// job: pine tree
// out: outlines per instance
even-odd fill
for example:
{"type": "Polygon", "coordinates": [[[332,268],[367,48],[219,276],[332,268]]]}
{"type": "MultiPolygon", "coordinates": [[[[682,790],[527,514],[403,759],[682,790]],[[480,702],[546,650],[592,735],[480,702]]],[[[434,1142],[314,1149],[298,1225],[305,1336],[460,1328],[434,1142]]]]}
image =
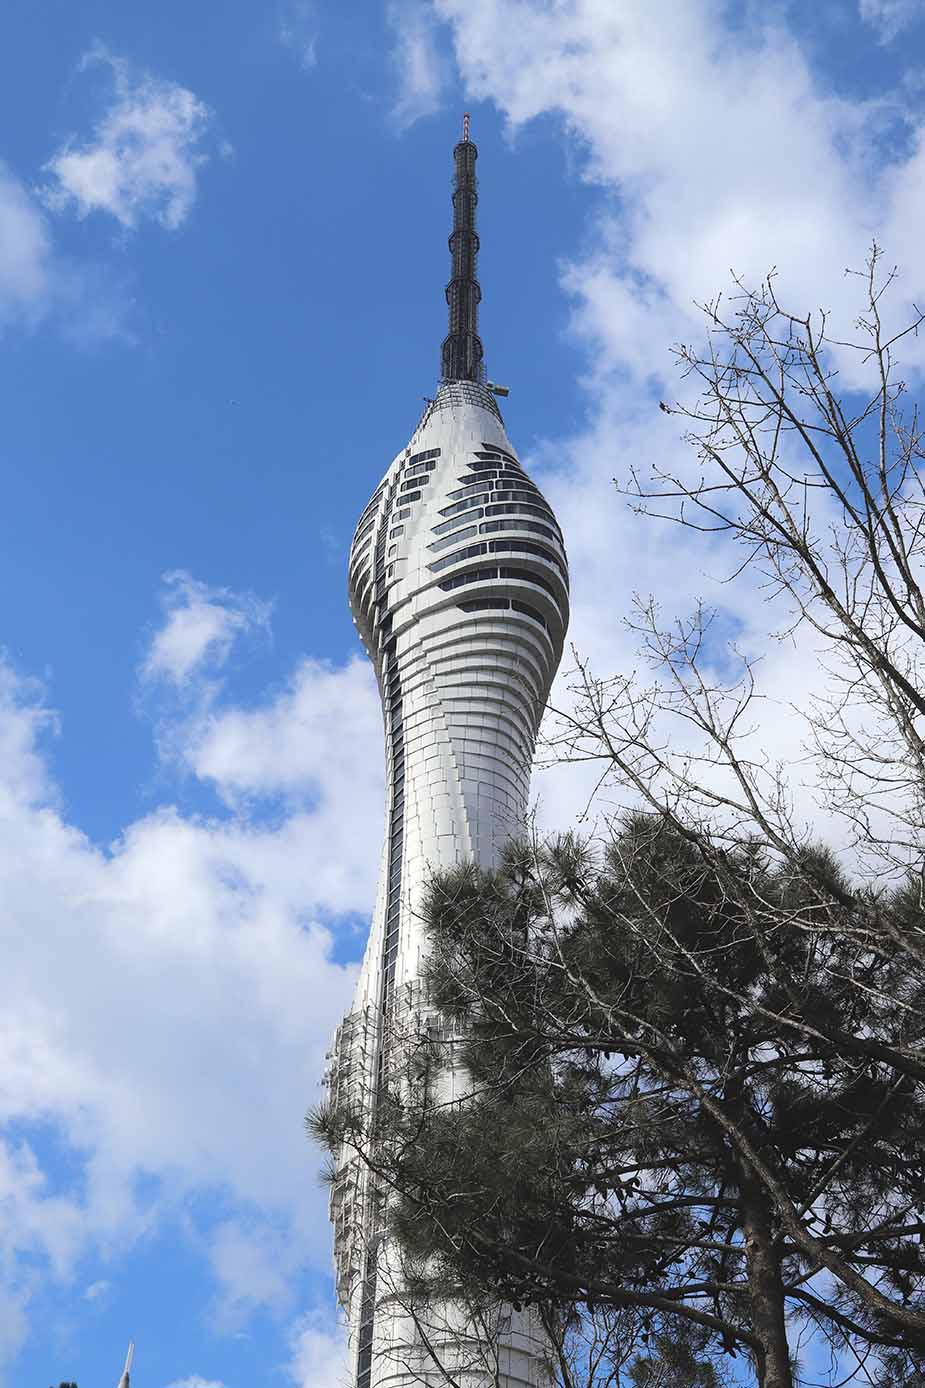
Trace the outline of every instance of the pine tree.
{"type": "MultiPolygon", "coordinates": [[[[394,1234],[411,1254],[469,1293],[514,1304],[632,1312],[660,1351],[637,1359],[629,1383],[711,1386],[711,1355],[746,1356],[762,1388],[792,1388],[792,1327],[809,1319],[838,1347],[892,1352],[891,1371],[913,1374],[925,1368],[925,1190],[925,1063],[921,1060],[923,986],[902,947],[869,951],[852,926],[874,906],[867,890],[851,888],[824,850],[806,851],[799,870],[755,849],[703,856],[701,847],[651,815],[626,819],[601,861],[570,836],[545,849],[514,849],[497,875],[467,867],[435,881],[425,913],[432,949],[427,976],[429,1002],[450,1024],[450,1041],[422,1034],[410,1042],[373,1136],[358,1115],[320,1114],[316,1125],[330,1143],[350,1138],[397,1194],[392,1213],[394,1234]],[[464,1065],[472,1097],[452,1106],[442,1100],[440,1068],[464,1065]],[[669,1358],[684,1331],[700,1335],[703,1353],[669,1358]]],[[[922,928],[922,913],[911,886],[876,904],[897,934],[922,928]]]]}

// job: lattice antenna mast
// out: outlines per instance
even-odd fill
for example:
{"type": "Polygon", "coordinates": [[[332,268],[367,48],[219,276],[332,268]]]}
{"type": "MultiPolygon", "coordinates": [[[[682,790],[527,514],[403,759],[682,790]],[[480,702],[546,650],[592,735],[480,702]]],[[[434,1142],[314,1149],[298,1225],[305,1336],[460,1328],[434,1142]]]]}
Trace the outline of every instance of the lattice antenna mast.
{"type": "Polygon", "coordinates": [[[442,345],[441,375],[444,380],[482,381],[484,377],[483,348],[478,333],[478,307],[482,293],[476,276],[479,241],[476,229],[477,183],[475,171],[478,147],[469,139],[469,113],[464,114],[463,139],[454,147],[455,181],[453,196],[453,231],[449,239],[452,262],[452,276],[445,290],[449,313],[449,332],[442,345]]]}

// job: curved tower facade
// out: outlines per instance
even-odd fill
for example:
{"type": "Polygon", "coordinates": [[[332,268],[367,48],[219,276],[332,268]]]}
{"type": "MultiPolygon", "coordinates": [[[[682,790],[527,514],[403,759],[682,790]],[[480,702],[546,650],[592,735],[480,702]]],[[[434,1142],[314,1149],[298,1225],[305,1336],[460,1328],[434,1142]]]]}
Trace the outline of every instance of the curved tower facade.
{"type": "MultiPolygon", "coordinates": [[[[495,867],[506,840],[524,826],[535,737],[562,650],[568,618],[568,582],[565,544],[551,508],[521,466],[504,426],[494,390],[485,383],[477,321],[476,149],[465,134],[454,151],[455,182],[448,334],[442,349],[442,381],[407,446],[395,457],[358,522],[349,557],[349,593],[353,617],[376,671],[383,706],[387,773],[386,829],[375,912],[353,1008],[338,1030],[330,1076],[334,1099],[375,1108],[396,1024],[421,1007],[417,984],[426,943],[417,912],[429,872],[469,861],[495,867]]],[[[502,1313],[475,1325],[463,1306],[446,1306],[426,1323],[405,1303],[393,1256],[380,1237],[380,1201],[360,1165],[345,1158],[332,1190],[337,1288],[350,1327],[351,1388],[402,1388],[445,1381],[434,1367],[435,1353],[464,1388],[543,1388],[550,1383],[544,1344],[528,1316],[502,1313]]]]}

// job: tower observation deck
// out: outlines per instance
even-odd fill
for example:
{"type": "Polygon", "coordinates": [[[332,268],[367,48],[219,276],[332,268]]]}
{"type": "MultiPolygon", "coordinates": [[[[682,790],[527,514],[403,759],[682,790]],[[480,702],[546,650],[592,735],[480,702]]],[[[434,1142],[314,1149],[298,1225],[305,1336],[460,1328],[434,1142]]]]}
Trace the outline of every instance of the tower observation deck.
{"type": "MultiPolygon", "coordinates": [[[[358,523],[349,556],[348,583],[354,621],[375,669],[383,706],[386,753],[386,829],[375,910],[352,1010],[337,1032],[330,1073],[331,1099],[372,1112],[391,1071],[396,1036],[421,1013],[420,971],[426,947],[419,907],[430,872],[470,861],[494,868],[509,837],[524,828],[535,736],[562,651],[568,618],[568,571],[564,541],[552,509],[522,466],[507,435],[495,395],[485,382],[478,318],[475,146],[469,138],[468,117],[454,155],[452,270],[446,293],[450,321],[441,352],[442,380],[407,445],[394,458],[358,523]]],[[[427,1325],[403,1295],[398,1255],[383,1235],[382,1196],[360,1163],[345,1151],[331,1189],[337,1291],[348,1322],[352,1388],[402,1388],[443,1382],[434,1355],[463,1388],[545,1388],[553,1382],[545,1342],[530,1314],[503,1307],[476,1328],[461,1303],[427,1308],[427,1325]]],[[[465,1074],[450,1073],[448,1097],[465,1092],[465,1074]]]]}

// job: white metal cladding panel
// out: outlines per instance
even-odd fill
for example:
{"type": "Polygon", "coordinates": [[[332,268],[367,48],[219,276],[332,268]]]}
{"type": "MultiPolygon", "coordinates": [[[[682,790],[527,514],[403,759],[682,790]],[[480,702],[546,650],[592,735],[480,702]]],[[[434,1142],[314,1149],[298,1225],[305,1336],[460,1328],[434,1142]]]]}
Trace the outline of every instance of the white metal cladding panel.
{"type": "MultiPolygon", "coordinates": [[[[410,444],[393,462],[358,527],[349,562],[351,607],[360,633],[373,660],[384,702],[387,750],[387,808],[386,839],[374,917],[356,994],[356,1010],[378,1019],[384,995],[403,996],[419,976],[425,942],[418,914],[429,873],[473,859],[488,868],[497,864],[506,840],[524,825],[535,736],[563,644],[568,615],[566,556],[560,541],[519,526],[517,514],[503,514],[505,528],[431,549],[447,532],[436,532],[480,461],[494,492],[528,489],[508,465],[517,459],[493,407],[455,401],[426,415],[410,444]],[[473,543],[485,548],[476,555],[452,558],[473,543]],[[475,456],[497,450],[507,457],[494,461],[475,456]],[[412,455],[440,453],[411,464],[412,455]]],[[[409,1368],[416,1353],[414,1328],[387,1290],[390,1253],[384,1245],[378,1263],[373,1351],[366,1378],[370,1388],[400,1387],[421,1381],[409,1368]]],[[[528,1316],[516,1316],[498,1341],[504,1388],[537,1388],[550,1382],[543,1365],[543,1345],[528,1316]]],[[[460,1331],[446,1342],[461,1385],[480,1388],[486,1377],[464,1363],[465,1336],[460,1331]],[[453,1362],[451,1345],[463,1346],[453,1362]]],[[[355,1354],[361,1317],[362,1277],[356,1277],[344,1299],[355,1354]]],[[[530,495],[522,519],[542,523],[555,535],[555,523],[535,513],[547,507],[540,495],[530,495]]],[[[362,1223],[352,1231],[356,1248],[370,1232],[362,1223]]],[[[446,1080],[453,1090],[466,1081],[453,1073],[446,1080]]]]}

